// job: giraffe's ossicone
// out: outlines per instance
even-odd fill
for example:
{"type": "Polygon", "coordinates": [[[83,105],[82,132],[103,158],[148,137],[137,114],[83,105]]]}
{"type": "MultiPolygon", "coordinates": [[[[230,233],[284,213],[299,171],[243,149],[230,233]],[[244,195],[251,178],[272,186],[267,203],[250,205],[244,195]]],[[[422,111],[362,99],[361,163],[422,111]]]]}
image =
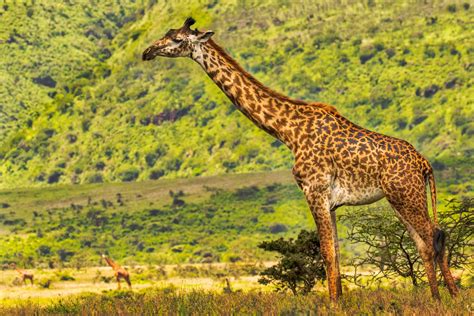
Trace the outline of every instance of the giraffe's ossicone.
{"type": "Polygon", "coordinates": [[[433,171],[428,161],[408,142],[367,130],[349,121],[330,105],[293,99],[276,92],[265,86],[243,69],[236,61],[211,39],[215,32],[190,29],[195,20],[189,17],[181,28],[169,30],[164,37],[155,42],[143,52],[142,60],[151,60],[158,56],[167,57],[188,57],[196,61],[242,113],[259,127],[280,140],[291,150],[295,158],[293,173],[297,183],[304,193],[317,226],[321,244],[321,253],[326,265],[330,298],[336,300],[342,292],[339,264],[338,244],[334,211],[341,205],[359,205],[371,203],[386,197],[394,209],[395,214],[407,228],[418,249],[424,264],[433,297],[439,298],[434,261],[439,264],[450,293],[454,296],[458,291],[450,272],[444,246],[444,234],[437,225],[436,210],[436,192],[433,171]],[[434,219],[434,223],[429,219],[426,190],[427,183],[430,187],[434,219]]]}

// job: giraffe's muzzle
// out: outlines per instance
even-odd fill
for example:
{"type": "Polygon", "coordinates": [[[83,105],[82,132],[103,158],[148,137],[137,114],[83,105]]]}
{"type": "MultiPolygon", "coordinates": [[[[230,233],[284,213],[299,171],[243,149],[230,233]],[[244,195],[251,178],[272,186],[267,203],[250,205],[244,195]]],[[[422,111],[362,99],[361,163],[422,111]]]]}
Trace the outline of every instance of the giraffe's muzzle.
{"type": "Polygon", "coordinates": [[[156,47],[154,46],[150,46],[143,52],[142,56],[142,60],[146,61],[151,60],[155,57],[156,57],[156,47]]]}

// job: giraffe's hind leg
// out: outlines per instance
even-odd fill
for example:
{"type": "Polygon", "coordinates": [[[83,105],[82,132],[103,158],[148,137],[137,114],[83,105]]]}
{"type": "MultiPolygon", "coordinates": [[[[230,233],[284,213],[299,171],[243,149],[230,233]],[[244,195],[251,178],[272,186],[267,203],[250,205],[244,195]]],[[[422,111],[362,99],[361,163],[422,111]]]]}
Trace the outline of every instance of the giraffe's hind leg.
{"type": "Polygon", "coordinates": [[[120,278],[121,278],[119,274],[116,274],[116,278],[118,286],[118,288],[117,286],[118,290],[121,290],[121,285],[120,278]]]}
{"type": "Polygon", "coordinates": [[[394,209],[397,216],[407,229],[416,246],[424,264],[425,270],[429,283],[432,295],[435,299],[440,299],[437,282],[434,262],[435,252],[433,244],[434,230],[435,228],[429,217],[426,198],[425,184],[423,175],[414,173],[416,174],[392,175],[389,176],[390,179],[385,179],[383,187],[387,198],[394,209]]]}
{"type": "Polygon", "coordinates": [[[131,280],[130,282],[130,277],[128,274],[124,276],[124,278],[129,287],[129,289],[132,289],[131,280]]]}
{"type": "Polygon", "coordinates": [[[447,253],[446,252],[444,248],[443,248],[440,253],[437,257],[437,262],[439,266],[446,284],[451,296],[453,297],[457,296],[457,295],[459,291],[454,281],[454,279],[449,268],[448,259],[447,253]]]}

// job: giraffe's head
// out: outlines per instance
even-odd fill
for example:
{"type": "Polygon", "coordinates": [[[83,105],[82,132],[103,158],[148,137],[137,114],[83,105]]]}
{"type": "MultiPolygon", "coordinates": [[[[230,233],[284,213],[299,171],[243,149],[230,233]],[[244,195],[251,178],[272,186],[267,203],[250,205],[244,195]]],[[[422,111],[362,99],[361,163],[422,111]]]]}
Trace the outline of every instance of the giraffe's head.
{"type": "Polygon", "coordinates": [[[178,29],[171,29],[166,33],[164,37],[156,41],[143,52],[142,59],[145,60],[153,60],[156,56],[171,57],[191,57],[192,55],[200,52],[200,46],[211,38],[214,32],[210,31],[203,32],[196,30],[198,29],[193,30],[189,27],[195,23],[194,18],[187,18],[182,27],[178,29]]]}

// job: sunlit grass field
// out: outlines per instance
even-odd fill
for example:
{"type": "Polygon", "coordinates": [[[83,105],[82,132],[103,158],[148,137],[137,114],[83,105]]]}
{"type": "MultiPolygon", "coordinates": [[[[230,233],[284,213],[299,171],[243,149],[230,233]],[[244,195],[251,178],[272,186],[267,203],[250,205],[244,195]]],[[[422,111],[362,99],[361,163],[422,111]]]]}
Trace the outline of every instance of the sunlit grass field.
{"type": "MultiPolygon", "coordinates": [[[[4,270],[0,276],[0,315],[35,315],[52,314],[107,315],[117,314],[124,315],[178,314],[262,314],[269,315],[292,314],[375,315],[382,314],[405,315],[468,315],[474,312],[474,288],[468,286],[473,277],[464,274],[460,296],[452,300],[445,288],[441,287],[442,299],[441,303],[432,300],[427,286],[413,288],[408,282],[401,280],[386,280],[377,287],[359,288],[344,281],[344,296],[337,306],[331,306],[326,291],[326,284],[319,282],[312,293],[307,296],[294,296],[289,293],[278,293],[270,286],[264,286],[258,283],[258,272],[265,266],[271,265],[271,262],[231,264],[227,263],[126,267],[131,272],[133,287],[132,291],[123,285],[122,290],[118,290],[112,271],[109,267],[91,267],[79,269],[59,269],[29,270],[35,274],[36,281],[34,285],[18,283],[16,271],[4,270]],[[47,289],[42,286],[47,279],[53,280],[47,289]]],[[[346,267],[342,271],[346,273],[351,271],[346,267]]]]}
{"type": "Polygon", "coordinates": [[[296,296],[286,293],[279,293],[256,290],[240,291],[227,293],[220,291],[197,289],[188,290],[175,287],[166,288],[150,288],[133,291],[105,291],[99,294],[95,293],[88,293],[45,301],[30,299],[19,301],[13,301],[0,307],[0,314],[17,315],[71,314],[76,315],[160,315],[164,314],[175,315],[210,315],[260,314],[267,315],[294,315],[301,314],[314,315],[319,314],[342,315],[379,315],[383,314],[400,315],[468,315],[473,313],[474,304],[472,298],[474,293],[472,289],[462,291],[457,299],[451,299],[446,291],[442,291],[442,302],[438,302],[431,299],[428,289],[411,290],[389,289],[367,290],[352,290],[346,293],[337,305],[331,305],[325,292],[318,291],[306,296],[296,296]]]}

